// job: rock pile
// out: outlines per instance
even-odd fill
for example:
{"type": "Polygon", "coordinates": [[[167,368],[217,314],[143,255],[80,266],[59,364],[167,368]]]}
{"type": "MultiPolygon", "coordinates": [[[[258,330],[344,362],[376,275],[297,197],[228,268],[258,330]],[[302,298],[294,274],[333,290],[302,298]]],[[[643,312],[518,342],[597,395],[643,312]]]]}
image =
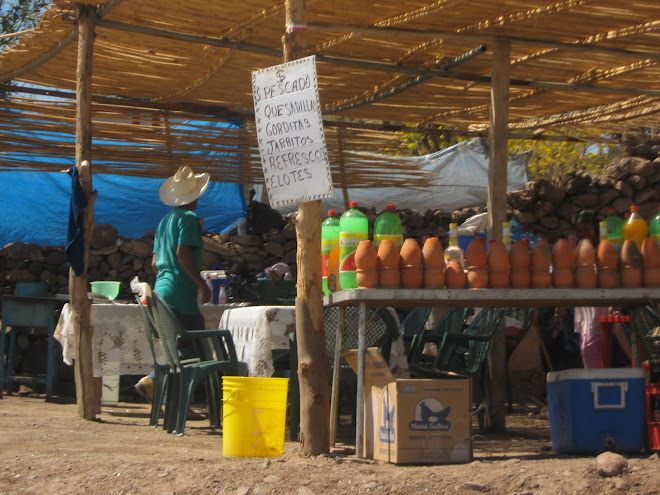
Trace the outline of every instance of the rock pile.
{"type": "MultiPolygon", "coordinates": [[[[611,205],[622,218],[632,204],[638,205],[640,214],[647,219],[654,215],[660,203],[660,157],[653,160],[639,157],[623,157],[612,162],[599,177],[593,178],[586,173],[574,172],[552,181],[542,179],[529,182],[523,189],[509,192],[507,196],[509,218],[514,218],[529,232],[554,242],[562,235],[573,233],[572,216],[581,209],[590,208],[598,212],[600,219],[605,217],[611,205]]],[[[293,223],[287,223],[283,229],[275,229],[263,234],[204,234],[203,268],[208,269],[223,263],[231,272],[241,268],[253,276],[276,262],[283,261],[291,266],[295,277],[296,253],[296,235],[293,223]]],[[[128,282],[135,276],[153,284],[155,277],[151,264],[153,232],[146,233],[141,239],[122,238],[113,226],[99,223],[95,228],[90,250],[88,280],[118,280],[123,282],[119,298],[131,297],[128,282]]],[[[6,245],[0,252],[0,294],[12,293],[15,282],[43,281],[50,285],[51,293],[68,293],[68,267],[62,246],[41,246],[16,242],[6,245]]],[[[407,209],[399,210],[405,237],[415,237],[421,245],[424,236],[438,236],[446,246],[449,222],[460,224],[472,215],[482,212],[485,208],[465,208],[451,213],[436,209],[421,212],[407,209]]],[[[379,211],[369,207],[366,212],[372,228],[379,211]]]]}

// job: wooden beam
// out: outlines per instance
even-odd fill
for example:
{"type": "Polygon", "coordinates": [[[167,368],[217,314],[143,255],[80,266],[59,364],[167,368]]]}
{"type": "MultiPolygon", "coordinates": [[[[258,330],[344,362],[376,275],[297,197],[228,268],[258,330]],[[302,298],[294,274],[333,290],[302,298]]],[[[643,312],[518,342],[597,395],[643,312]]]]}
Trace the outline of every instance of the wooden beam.
{"type": "Polygon", "coordinates": [[[349,195],[348,188],[348,181],[346,177],[346,169],[344,159],[342,132],[341,127],[337,131],[337,141],[338,155],[340,175],[342,182],[342,192],[344,203],[344,208],[346,212],[350,207],[349,195]]]}
{"type": "MultiPolygon", "coordinates": [[[[129,107],[161,110],[171,112],[179,112],[203,115],[209,115],[232,118],[244,118],[255,113],[253,109],[237,109],[223,106],[192,103],[188,102],[157,102],[150,100],[112,96],[100,94],[92,94],[92,102],[97,103],[125,107],[129,107]]],[[[67,99],[76,99],[76,93],[71,91],[31,87],[26,87],[0,83],[0,89],[10,93],[40,95],[56,98],[67,99]]]]}
{"type": "MultiPolygon", "coordinates": [[[[508,150],[508,107],[511,45],[507,39],[496,39],[494,45],[492,70],[493,80],[491,90],[489,180],[488,195],[488,216],[489,238],[502,241],[502,224],[506,219],[506,197],[508,150]]],[[[491,389],[489,410],[491,429],[502,433],[506,428],[506,373],[504,321],[503,318],[499,328],[494,335],[490,350],[492,363],[491,379],[487,385],[491,389]]]]}
{"type": "Polygon", "coordinates": [[[69,33],[55,46],[37,58],[17,69],[8,73],[0,75],[0,83],[9,81],[18,77],[38,67],[59,53],[65,48],[70,45],[72,41],[78,37],[78,29],[74,29],[69,33]]]}
{"type": "Polygon", "coordinates": [[[84,214],[84,271],[78,277],[70,267],[69,287],[75,345],[75,359],[74,368],[76,387],[76,396],[79,416],[92,421],[96,417],[98,401],[93,375],[92,356],[92,347],[93,329],[90,323],[91,304],[88,298],[87,281],[87,271],[89,252],[89,246],[94,227],[93,207],[95,196],[93,190],[91,164],[92,129],[91,106],[92,67],[95,32],[95,9],[89,5],[77,4],[79,17],[78,42],[75,161],[79,171],[79,180],[88,201],[84,214]]]}
{"type": "MultiPolygon", "coordinates": [[[[321,238],[322,204],[320,200],[298,203],[298,212],[295,219],[297,242],[297,267],[296,330],[300,395],[301,441],[304,455],[314,455],[327,454],[329,450],[329,412],[330,400],[328,378],[328,363],[325,348],[325,335],[323,323],[323,309],[321,283],[321,238]]],[[[284,53],[284,61],[289,62],[306,56],[306,0],[285,0],[286,31],[283,37],[284,53]]]]}
{"type": "MultiPolygon", "coordinates": [[[[599,53],[637,59],[660,59],[660,52],[646,52],[599,46],[595,43],[572,43],[553,40],[545,40],[541,38],[530,38],[511,36],[503,36],[484,33],[466,32],[459,32],[448,30],[422,30],[407,28],[382,27],[346,24],[333,24],[315,23],[309,25],[309,29],[315,31],[323,31],[339,33],[350,33],[374,35],[390,38],[395,36],[417,38],[428,40],[438,38],[459,40],[480,43],[491,43],[498,39],[508,40],[510,44],[548,48],[553,48],[567,51],[583,53],[599,53]]],[[[660,30],[660,24],[658,24],[648,31],[660,30]]]]}

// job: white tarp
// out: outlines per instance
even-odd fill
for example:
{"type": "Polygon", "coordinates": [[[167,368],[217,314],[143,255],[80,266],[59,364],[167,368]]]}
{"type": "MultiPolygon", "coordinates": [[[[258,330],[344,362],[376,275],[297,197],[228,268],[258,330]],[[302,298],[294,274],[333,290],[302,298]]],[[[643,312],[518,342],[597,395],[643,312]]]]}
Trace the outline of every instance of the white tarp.
{"type": "MultiPolygon", "coordinates": [[[[381,211],[389,203],[393,203],[397,209],[409,208],[423,210],[439,208],[450,212],[464,207],[483,205],[487,202],[489,153],[487,145],[484,140],[478,138],[471,141],[465,141],[433,154],[417,157],[394,157],[397,161],[412,163],[432,174],[433,178],[428,188],[348,188],[349,201],[357,201],[361,207],[373,207],[381,211]]],[[[507,190],[521,189],[527,183],[527,164],[532,152],[514,154],[509,156],[507,178],[507,190]]],[[[341,212],[345,211],[343,194],[341,188],[335,188],[333,197],[323,199],[324,212],[331,208],[341,212]]],[[[283,213],[295,211],[296,205],[277,210],[283,213]]],[[[394,159],[388,155],[388,161],[394,159]]]]}

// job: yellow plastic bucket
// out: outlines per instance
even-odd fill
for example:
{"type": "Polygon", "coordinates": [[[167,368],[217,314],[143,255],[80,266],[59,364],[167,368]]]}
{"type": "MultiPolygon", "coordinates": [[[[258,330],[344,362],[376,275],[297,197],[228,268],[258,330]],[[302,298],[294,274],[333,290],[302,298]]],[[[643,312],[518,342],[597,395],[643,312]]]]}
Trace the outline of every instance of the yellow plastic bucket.
{"type": "Polygon", "coordinates": [[[288,384],[289,378],[268,378],[223,376],[223,457],[272,457],[282,455],[284,447],[288,384]]]}

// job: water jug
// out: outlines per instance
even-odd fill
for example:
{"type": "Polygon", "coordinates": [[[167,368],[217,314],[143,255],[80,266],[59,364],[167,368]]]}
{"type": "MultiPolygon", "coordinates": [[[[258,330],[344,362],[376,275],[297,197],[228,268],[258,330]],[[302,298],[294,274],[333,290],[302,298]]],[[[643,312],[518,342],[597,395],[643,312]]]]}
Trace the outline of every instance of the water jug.
{"type": "Polygon", "coordinates": [[[403,238],[401,222],[400,218],[394,211],[395,208],[393,204],[387,204],[385,209],[376,219],[374,223],[374,244],[377,250],[382,239],[389,239],[394,241],[398,249],[401,249],[403,242],[403,238]]]}
{"type": "Polygon", "coordinates": [[[649,226],[649,236],[655,240],[656,244],[660,247],[660,205],[658,211],[658,212],[654,218],[650,221],[649,226]]]}
{"type": "Polygon", "coordinates": [[[615,208],[609,208],[608,215],[605,219],[607,226],[607,239],[612,243],[618,254],[620,254],[624,238],[623,231],[623,226],[624,220],[617,215],[615,208]]]}
{"type": "Polygon", "coordinates": [[[350,203],[350,208],[340,217],[339,236],[339,281],[342,289],[348,289],[357,288],[355,259],[354,257],[356,248],[360,241],[368,239],[368,220],[365,214],[357,208],[358,204],[356,201],[350,203]]]}
{"type": "Polygon", "coordinates": [[[339,246],[339,225],[340,219],[336,215],[335,210],[328,210],[328,217],[322,222],[321,231],[321,235],[322,273],[322,290],[324,294],[329,294],[332,292],[328,286],[328,273],[329,275],[328,265],[329,255],[332,249],[339,246]]]}
{"type": "Polygon", "coordinates": [[[640,209],[635,205],[630,206],[630,216],[626,222],[624,223],[622,228],[625,241],[626,240],[634,240],[639,250],[641,250],[642,243],[647,236],[649,230],[648,225],[638,211],[640,209]]]}

